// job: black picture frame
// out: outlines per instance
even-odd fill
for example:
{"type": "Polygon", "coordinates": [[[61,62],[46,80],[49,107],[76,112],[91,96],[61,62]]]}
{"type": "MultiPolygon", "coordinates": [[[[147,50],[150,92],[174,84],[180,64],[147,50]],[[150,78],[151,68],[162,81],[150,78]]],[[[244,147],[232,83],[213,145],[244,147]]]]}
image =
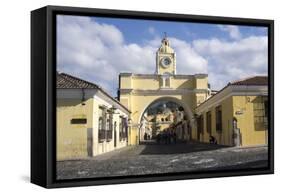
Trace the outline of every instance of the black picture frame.
{"type": "Polygon", "coordinates": [[[31,182],[38,185],[48,188],[80,186],[128,183],[160,181],[221,177],[249,175],[270,174],[274,174],[274,21],[270,20],[207,16],[179,14],[116,10],[72,7],[51,6],[47,6],[31,12],[31,182]],[[56,163],[55,159],[56,155],[56,78],[56,14],[95,16],[154,20],[177,21],[183,21],[201,23],[231,24],[268,27],[268,49],[269,101],[269,115],[268,156],[269,164],[267,168],[243,170],[233,170],[183,173],[174,173],[166,175],[147,175],[137,176],[102,178],[91,178],[67,180],[56,180],[56,163]]]}

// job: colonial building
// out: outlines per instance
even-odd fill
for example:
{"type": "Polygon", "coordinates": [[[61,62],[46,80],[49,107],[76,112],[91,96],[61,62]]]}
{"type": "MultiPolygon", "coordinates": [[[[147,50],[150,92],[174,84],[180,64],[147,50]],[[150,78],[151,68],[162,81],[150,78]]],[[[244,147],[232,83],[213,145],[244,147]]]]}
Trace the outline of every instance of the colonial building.
{"type": "Polygon", "coordinates": [[[128,120],[130,111],[115,99],[113,98],[100,87],[97,85],[72,76],[64,73],[57,73],[57,135],[57,160],[61,160],[70,159],[91,157],[126,146],[127,145],[128,131],[128,120]]]}
{"type": "Polygon", "coordinates": [[[241,80],[235,81],[230,83],[213,96],[201,104],[196,108],[197,120],[197,135],[195,140],[206,142],[209,142],[209,137],[212,136],[216,139],[218,144],[233,146],[244,146],[263,145],[267,144],[268,134],[268,81],[267,76],[256,76],[241,80]]]}
{"type": "Polygon", "coordinates": [[[231,146],[254,146],[267,144],[268,132],[267,118],[268,104],[268,81],[266,76],[256,76],[230,83],[219,91],[210,91],[207,74],[183,75],[176,72],[176,54],[170,44],[169,40],[165,37],[156,53],[155,73],[149,74],[119,73],[119,101],[112,97],[99,86],[76,77],[63,73],[57,73],[57,160],[91,157],[129,145],[135,145],[142,141],[152,139],[164,130],[175,132],[179,140],[209,142],[210,138],[219,144],[231,146]],[[153,107],[162,105],[160,112],[153,112],[153,107]]]}
{"type": "Polygon", "coordinates": [[[153,103],[164,100],[179,104],[184,110],[184,114],[188,122],[195,128],[193,120],[194,120],[195,108],[209,97],[211,93],[208,87],[208,75],[206,74],[185,75],[181,74],[177,74],[176,67],[176,53],[172,48],[169,41],[166,37],[162,39],[160,48],[156,51],[155,72],[151,74],[120,73],[119,78],[119,99],[121,103],[131,111],[132,126],[130,131],[129,144],[134,145],[139,143],[142,138],[143,132],[141,127],[144,119],[144,115],[146,111],[153,103]]]}

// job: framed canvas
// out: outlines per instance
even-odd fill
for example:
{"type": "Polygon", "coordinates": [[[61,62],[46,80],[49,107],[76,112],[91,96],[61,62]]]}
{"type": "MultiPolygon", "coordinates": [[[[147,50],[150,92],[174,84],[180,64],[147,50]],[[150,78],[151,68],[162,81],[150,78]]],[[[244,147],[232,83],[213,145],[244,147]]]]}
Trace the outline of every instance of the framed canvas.
{"type": "Polygon", "coordinates": [[[274,22],[270,20],[206,16],[83,8],[49,6],[31,11],[31,182],[47,188],[109,184],[219,177],[249,175],[270,174],[274,172],[273,161],[273,117],[274,111],[273,86],[274,22]]]}

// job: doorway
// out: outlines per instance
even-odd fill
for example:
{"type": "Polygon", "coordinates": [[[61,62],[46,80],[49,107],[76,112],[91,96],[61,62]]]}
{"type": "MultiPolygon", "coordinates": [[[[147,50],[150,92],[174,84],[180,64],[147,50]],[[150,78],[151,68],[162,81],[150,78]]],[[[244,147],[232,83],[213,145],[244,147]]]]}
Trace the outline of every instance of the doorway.
{"type": "Polygon", "coordinates": [[[114,125],[114,147],[118,146],[117,145],[117,137],[116,130],[117,124],[115,120],[114,125]]]}

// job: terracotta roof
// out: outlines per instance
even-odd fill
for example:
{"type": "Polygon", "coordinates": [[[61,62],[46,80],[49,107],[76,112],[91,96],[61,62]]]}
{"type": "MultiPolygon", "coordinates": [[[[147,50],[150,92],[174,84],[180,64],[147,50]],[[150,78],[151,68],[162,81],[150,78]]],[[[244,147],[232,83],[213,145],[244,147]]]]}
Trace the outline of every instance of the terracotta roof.
{"type": "Polygon", "coordinates": [[[238,80],[231,82],[230,82],[220,90],[218,91],[213,95],[205,101],[196,107],[196,108],[200,106],[208,101],[212,98],[219,94],[220,93],[228,87],[228,86],[233,85],[240,85],[253,86],[257,86],[268,85],[268,76],[253,76],[244,79],[238,80]]]}
{"type": "Polygon", "coordinates": [[[266,76],[252,76],[254,77],[250,77],[245,79],[239,80],[232,82],[228,83],[231,85],[268,85],[268,77],[266,76]]]}
{"type": "Polygon", "coordinates": [[[98,89],[107,96],[117,103],[127,111],[130,112],[130,110],[109,94],[103,89],[99,86],[95,84],[79,78],[73,76],[65,73],[59,73],[57,72],[56,78],[57,76],[56,87],[58,89],[98,89]]]}
{"type": "Polygon", "coordinates": [[[97,85],[92,83],[81,79],[70,75],[65,73],[57,73],[57,80],[56,85],[57,89],[76,89],[74,88],[78,89],[81,88],[79,89],[87,88],[96,89],[101,88],[97,85]]]}

